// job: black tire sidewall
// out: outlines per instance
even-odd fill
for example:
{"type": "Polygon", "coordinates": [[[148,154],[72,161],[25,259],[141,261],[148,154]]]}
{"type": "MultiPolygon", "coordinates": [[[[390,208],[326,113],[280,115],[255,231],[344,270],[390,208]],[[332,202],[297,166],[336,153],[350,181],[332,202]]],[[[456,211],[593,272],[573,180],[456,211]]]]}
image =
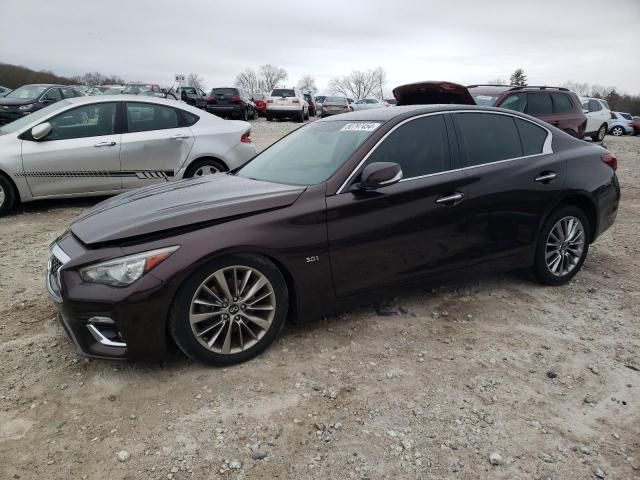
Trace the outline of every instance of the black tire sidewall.
{"type": "Polygon", "coordinates": [[[16,193],[14,188],[12,184],[4,175],[0,174],[0,185],[3,189],[5,198],[3,203],[0,206],[0,217],[6,214],[10,211],[14,204],[16,199],[16,193]]]}
{"type": "Polygon", "coordinates": [[[182,284],[177,293],[170,311],[169,320],[169,331],[176,344],[184,353],[192,359],[207,365],[220,366],[230,365],[246,361],[262,353],[275,339],[286,321],[289,305],[289,297],[286,282],[279,269],[270,260],[258,255],[233,255],[212,261],[189,276],[187,280],[182,284]],[[252,347],[240,353],[226,355],[212,352],[200,344],[193,334],[189,322],[188,314],[193,296],[196,290],[203,281],[217,270],[232,265],[244,265],[258,270],[268,278],[276,296],[276,310],[272,324],[268,332],[252,347]]]}
{"type": "Polygon", "coordinates": [[[565,284],[571,280],[580,270],[587,256],[589,248],[589,241],[591,233],[588,219],[584,212],[579,208],[574,206],[563,206],[551,213],[545,222],[540,232],[536,247],[534,266],[533,270],[536,277],[540,282],[547,285],[556,286],[565,284]],[[552,274],[548,269],[545,258],[546,250],[546,242],[551,230],[560,219],[568,216],[572,216],[578,218],[582,224],[585,234],[585,242],[582,256],[574,269],[566,275],[559,277],[552,274]]]}

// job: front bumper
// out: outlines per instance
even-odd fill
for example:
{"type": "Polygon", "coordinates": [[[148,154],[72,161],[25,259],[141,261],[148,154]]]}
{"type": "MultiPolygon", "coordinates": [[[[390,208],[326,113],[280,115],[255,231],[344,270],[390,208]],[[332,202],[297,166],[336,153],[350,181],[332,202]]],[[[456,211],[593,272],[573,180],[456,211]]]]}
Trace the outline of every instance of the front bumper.
{"type": "Polygon", "coordinates": [[[47,287],[50,297],[58,310],[60,323],[80,354],[87,357],[103,359],[156,361],[165,358],[167,349],[166,320],[174,292],[168,292],[164,283],[149,272],[127,288],[110,287],[105,285],[84,283],[73,265],[87,263],[72,254],[80,252],[80,243],[69,234],[51,245],[52,256],[47,273],[47,287]]]}
{"type": "Polygon", "coordinates": [[[29,114],[33,111],[0,111],[0,125],[3,125],[12,122],[29,114]]]}

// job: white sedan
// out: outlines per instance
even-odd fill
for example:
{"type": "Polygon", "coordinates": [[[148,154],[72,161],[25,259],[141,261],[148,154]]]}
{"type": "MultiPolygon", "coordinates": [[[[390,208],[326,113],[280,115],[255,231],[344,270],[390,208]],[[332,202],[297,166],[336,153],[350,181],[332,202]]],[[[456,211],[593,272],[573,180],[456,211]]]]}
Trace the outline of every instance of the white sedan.
{"type": "Polygon", "coordinates": [[[6,214],[17,201],[25,202],[45,198],[110,195],[155,183],[231,170],[243,164],[256,155],[256,150],[250,139],[250,124],[242,121],[227,121],[184,103],[159,98],[124,95],[106,95],[73,98],[60,101],[6,125],[0,128],[0,215],[6,214]]]}
{"type": "Polygon", "coordinates": [[[379,99],[373,98],[366,98],[358,101],[351,105],[353,111],[365,110],[370,109],[385,107],[390,106],[384,101],[379,99]]]}

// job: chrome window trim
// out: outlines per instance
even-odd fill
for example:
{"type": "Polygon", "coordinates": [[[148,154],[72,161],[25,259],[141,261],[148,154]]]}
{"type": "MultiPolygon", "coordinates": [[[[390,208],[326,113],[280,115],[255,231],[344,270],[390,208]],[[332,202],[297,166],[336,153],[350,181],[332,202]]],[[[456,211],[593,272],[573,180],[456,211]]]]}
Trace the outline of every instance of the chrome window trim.
{"type": "Polygon", "coordinates": [[[526,121],[541,128],[547,132],[547,136],[541,153],[512,158],[454,169],[401,179],[399,183],[453,172],[457,172],[480,167],[529,158],[545,155],[553,153],[552,144],[553,137],[552,133],[549,129],[542,125],[526,118],[509,112],[502,112],[483,110],[450,110],[446,111],[431,112],[406,119],[396,125],[383,136],[372,148],[352,171],[337,191],[336,195],[349,192],[345,188],[362,166],[368,159],[371,155],[387,137],[399,127],[411,121],[421,118],[436,115],[444,115],[447,113],[484,113],[502,115],[508,116],[526,121]]]}

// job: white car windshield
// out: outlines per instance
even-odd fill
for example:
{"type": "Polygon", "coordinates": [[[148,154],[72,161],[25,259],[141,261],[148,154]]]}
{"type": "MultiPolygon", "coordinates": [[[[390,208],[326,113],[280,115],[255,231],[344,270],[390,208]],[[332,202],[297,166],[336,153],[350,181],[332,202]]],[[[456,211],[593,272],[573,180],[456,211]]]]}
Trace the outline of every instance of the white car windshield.
{"type": "Polygon", "coordinates": [[[37,98],[49,88],[45,86],[27,85],[18,88],[9,93],[6,97],[7,98],[33,99],[37,98]]]}
{"type": "Polygon", "coordinates": [[[15,132],[34,122],[35,122],[70,104],[70,102],[66,100],[62,100],[21,118],[18,119],[1,127],[0,128],[0,135],[2,135],[15,132]]]}
{"type": "Polygon", "coordinates": [[[293,132],[264,151],[239,170],[236,174],[242,177],[279,183],[301,185],[315,185],[327,180],[376,129],[380,126],[380,122],[344,121],[325,121],[312,123],[293,132]]]}

